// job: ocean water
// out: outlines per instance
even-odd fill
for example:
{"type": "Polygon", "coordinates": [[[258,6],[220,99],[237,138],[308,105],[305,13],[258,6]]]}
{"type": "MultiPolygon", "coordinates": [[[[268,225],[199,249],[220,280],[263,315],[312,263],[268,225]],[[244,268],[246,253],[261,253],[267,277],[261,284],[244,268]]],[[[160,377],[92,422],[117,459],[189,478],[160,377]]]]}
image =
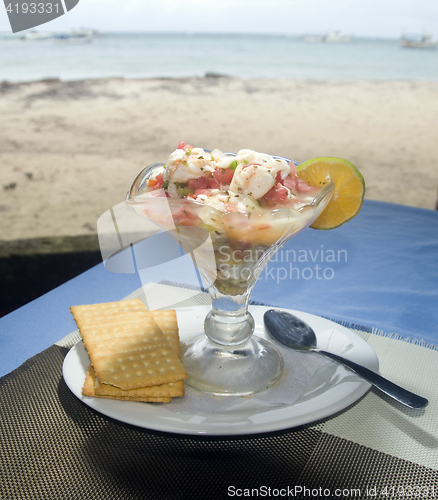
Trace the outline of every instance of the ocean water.
{"type": "Polygon", "coordinates": [[[0,81],[29,81],[47,78],[59,78],[63,80],[73,80],[87,78],[120,77],[131,78],[204,76],[207,72],[237,77],[285,79],[289,78],[306,79],[342,79],[409,80],[438,81],[438,49],[426,50],[400,48],[398,40],[353,39],[348,43],[310,43],[297,36],[244,35],[234,34],[192,34],[109,33],[101,34],[85,44],[60,44],[51,39],[37,41],[23,40],[16,37],[0,37],[0,81]]]}

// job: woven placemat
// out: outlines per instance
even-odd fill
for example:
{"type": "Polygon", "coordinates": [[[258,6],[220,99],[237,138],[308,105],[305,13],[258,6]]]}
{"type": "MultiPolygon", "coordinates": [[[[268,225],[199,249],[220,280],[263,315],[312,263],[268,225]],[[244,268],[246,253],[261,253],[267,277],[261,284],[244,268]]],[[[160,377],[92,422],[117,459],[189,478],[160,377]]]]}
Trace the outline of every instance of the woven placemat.
{"type": "MultiPolygon", "coordinates": [[[[429,398],[430,405],[423,411],[408,410],[371,390],[347,410],[309,426],[261,435],[236,438],[184,436],[146,430],[115,421],[94,411],[77,399],[66,386],[62,377],[62,363],[69,349],[79,338],[76,332],[34,357],[0,380],[1,453],[0,458],[0,498],[6,500],[91,499],[163,499],[252,497],[331,498],[436,498],[438,494],[438,461],[437,390],[434,384],[438,363],[438,351],[387,337],[357,325],[355,331],[367,340],[378,353],[382,374],[429,398]]],[[[160,284],[136,291],[129,298],[138,296],[151,306],[161,302],[163,308],[170,307],[174,297],[182,298],[174,307],[209,303],[208,295],[196,290],[160,284]]]]}

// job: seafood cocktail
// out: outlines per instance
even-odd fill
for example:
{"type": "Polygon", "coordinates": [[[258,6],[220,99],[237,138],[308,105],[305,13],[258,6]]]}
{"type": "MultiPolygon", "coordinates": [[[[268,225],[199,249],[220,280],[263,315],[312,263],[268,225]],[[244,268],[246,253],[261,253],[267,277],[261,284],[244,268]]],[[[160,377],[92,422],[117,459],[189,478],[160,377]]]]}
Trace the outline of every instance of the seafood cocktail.
{"type": "Polygon", "coordinates": [[[212,309],[205,319],[204,334],[194,339],[183,355],[183,363],[189,375],[188,384],[203,391],[219,395],[246,395],[266,389],[276,383],[283,370],[281,355],[271,343],[253,336],[254,321],[248,309],[249,298],[259,275],[274,253],[290,238],[312,224],[326,207],[333,193],[334,185],[328,177],[312,187],[297,176],[295,163],[285,158],[244,150],[234,154],[195,148],[181,142],[165,164],[155,164],[142,170],[132,184],[125,201],[140,215],[153,221],[170,233],[191,256],[212,298],[212,309]]]}

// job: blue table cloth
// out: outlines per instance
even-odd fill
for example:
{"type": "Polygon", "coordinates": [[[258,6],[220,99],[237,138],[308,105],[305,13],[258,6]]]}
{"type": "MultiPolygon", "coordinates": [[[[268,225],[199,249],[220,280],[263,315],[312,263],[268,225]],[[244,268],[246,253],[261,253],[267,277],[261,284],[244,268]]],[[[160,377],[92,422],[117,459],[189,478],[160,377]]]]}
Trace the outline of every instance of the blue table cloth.
{"type": "MultiPolygon", "coordinates": [[[[438,345],[438,212],[434,211],[366,200],[356,219],[333,231],[316,231],[308,229],[288,242],[264,270],[251,298],[257,302],[300,310],[342,321],[378,329],[387,334],[396,334],[403,338],[438,345]]],[[[125,274],[111,273],[100,264],[34,301],[0,319],[0,376],[4,375],[74,330],[76,326],[69,311],[70,305],[113,301],[122,299],[148,281],[157,282],[164,280],[191,285],[198,284],[196,273],[188,257],[184,256],[161,265],[148,268],[141,273],[125,274]]]]}

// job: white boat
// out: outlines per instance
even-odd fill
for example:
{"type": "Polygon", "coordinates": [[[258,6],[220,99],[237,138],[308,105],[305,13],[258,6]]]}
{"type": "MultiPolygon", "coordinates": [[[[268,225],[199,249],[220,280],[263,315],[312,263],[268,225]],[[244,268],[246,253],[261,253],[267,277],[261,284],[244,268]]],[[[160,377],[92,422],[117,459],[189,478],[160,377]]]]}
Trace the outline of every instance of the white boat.
{"type": "Polygon", "coordinates": [[[88,28],[82,28],[78,29],[72,29],[69,33],[73,36],[84,36],[93,37],[98,36],[98,31],[94,29],[88,28]]]}
{"type": "Polygon", "coordinates": [[[423,34],[425,35],[409,36],[403,35],[400,40],[400,45],[405,48],[429,49],[435,49],[438,45],[438,41],[434,41],[430,34],[423,34]]]}
{"type": "Polygon", "coordinates": [[[351,37],[349,36],[344,35],[339,31],[330,30],[324,41],[327,43],[347,43],[351,41],[351,37]]]}
{"type": "Polygon", "coordinates": [[[325,41],[325,36],[323,35],[307,35],[304,37],[304,41],[305,41],[308,43],[321,43],[325,41]]]}
{"type": "Polygon", "coordinates": [[[49,39],[53,37],[53,33],[34,30],[28,30],[22,37],[22,39],[25,40],[36,41],[49,39]]]}
{"type": "Polygon", "coordinates": [[[342,35],[340,31],[331,30],[328,34],[324,35],[306,35],[303,40],[310,43],[347,43],[351,41],[351,37],[349,36],[342,35]]]}
{"type": "Polygon", "coordinates": [[[69,32],[61,33],[54,35],[54,39],[56,43],[74,44],[83,43],[87,43],[91,42],[96,33],[95,30],[87,29],[81,29],[77,30],[72,30],[69,32]]]}

